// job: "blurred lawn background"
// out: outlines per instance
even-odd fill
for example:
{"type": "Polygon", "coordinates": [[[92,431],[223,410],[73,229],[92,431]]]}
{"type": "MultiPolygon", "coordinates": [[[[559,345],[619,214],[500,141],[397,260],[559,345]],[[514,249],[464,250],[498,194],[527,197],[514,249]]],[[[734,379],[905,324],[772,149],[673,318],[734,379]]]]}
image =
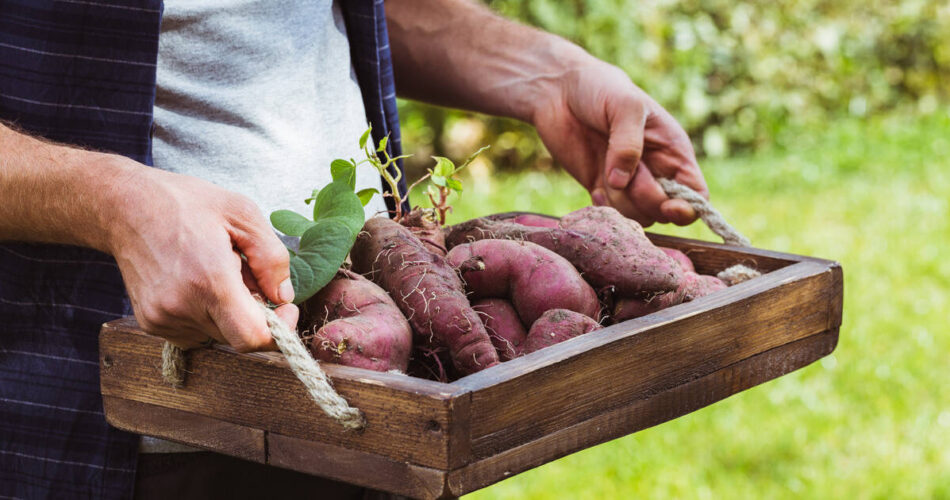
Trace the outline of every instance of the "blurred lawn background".
{"type": "MultiPolygon", "coordinates": [[[[617,63],[684,123],[694,139],[715,205],[758,247],[839,260],[845,273],[845,307],[839,345],[832,355],[808,367],[671,422],[580,452],[477,492],[467,498],[950,498],[950,105],[950,3],[930,1],[883,2],[788,0],[767,3],[705,0],[644,2],[578,0],[570,2],[502,0],[491,3],[498,11],[571,38],[606,60],[617,63]]],[[[559,215],[590,203],[587,193],[553,164],[527,125],[403,102],[405,141],[416,171],[431,164],[429,153],[461,158],[485,143],[493,150],[472,167],[451,221],[507,210],[530,210],[559,215]]],[[[651,231],[719,241],[699,224],[686,228],[654,226],[651,231]]]]}

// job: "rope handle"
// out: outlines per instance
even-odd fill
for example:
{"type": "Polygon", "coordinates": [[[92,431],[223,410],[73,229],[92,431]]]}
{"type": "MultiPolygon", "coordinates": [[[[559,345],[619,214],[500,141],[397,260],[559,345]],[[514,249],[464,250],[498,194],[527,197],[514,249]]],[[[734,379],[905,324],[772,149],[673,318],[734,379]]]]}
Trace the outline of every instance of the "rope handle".
{"type": "MultiPolygon", "coordinates": [[[[314,358],[310,355],[296,331],[287,327],[279,318],[275,312],[262,303],[260,303],[272,335],[281,351],[290,365],[292,371],[305,386],[309,394],[321,410],[348,430],[361,431],[366,425],[365,417],[358,409],[351,407],[345,399],[337,393],[329,379],[314,358]]],[[[163,345],[162,358],[162,376],[166,382],[176,387],[183,386],[185,373],[184,350],[167,342],[163,345]]]]}
{"type": "MultiPolygon", "coordinates": [[[[743,247],[751,247],[751,242],[724,219],[721,213],[712,206],[710,202],[692,189],[674,180],[665,178],[657,178],[658,182],[669,197],[682,199],[688,202],[708,227],[716,234],[722,238],[725,244],[743,247]]],[[[718,278],[731,286],[762,275],[759,271],[741,264],[737,264],[728,268],[717,274],[718,278]]]]}

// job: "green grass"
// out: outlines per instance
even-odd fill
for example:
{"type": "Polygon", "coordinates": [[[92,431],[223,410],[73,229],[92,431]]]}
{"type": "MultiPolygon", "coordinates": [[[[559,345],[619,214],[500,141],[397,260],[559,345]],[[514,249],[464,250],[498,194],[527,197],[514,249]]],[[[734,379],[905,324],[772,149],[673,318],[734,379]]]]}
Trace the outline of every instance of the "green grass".
{"type": "MultiPolygon", "coordinates": [[[[517,476],[467,497],[473,499],[504,498],[950,498],[950,197],[950,119],[947,113],[925,117],[904,115],[827,124],[824,128],[797,131],[794,150],[774,150],[748,157],[706,162],[704,168],[715,204],[758,247],[839,260],[846,276],[844,316],[838,347],[832,355],[808,367],[671,422],[578,453],[517,476]]],[[[529,172],[472,179],[451,220],[506,210],[525,210],[561,214],[589,203],[586,193],[563,174],[529,172]]],[[[652,231],[716,240],[708,231],[697,224],[687,228],[653,227],[652,231]]]]}

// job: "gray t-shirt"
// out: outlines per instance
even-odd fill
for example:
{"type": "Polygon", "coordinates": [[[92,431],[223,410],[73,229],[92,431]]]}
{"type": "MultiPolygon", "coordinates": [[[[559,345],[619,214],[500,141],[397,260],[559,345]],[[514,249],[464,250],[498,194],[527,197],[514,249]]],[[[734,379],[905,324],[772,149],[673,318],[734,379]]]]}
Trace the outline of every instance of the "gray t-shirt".
{"type": "MultiPolygon", "coordinates": [[[[367,127],[361,95],[352,66],[344,23],[338,6],[330,0],[166,0],[159,46],[153,151],[155,167],[199,177],[252,198],[267,216],[273,210],[285,208],[308,214],[304,201],[313,189],[331,182],[329,164],[335,158],[359,158],[358,137],[367,127]]],[[[365,165],[357,173],[358,190],[367,187],[381,188],[379,175],[365,165]]],[[[382,198],[378,196],[366,207],[369,215],[386,209],[382,198]]]]}
{"type": "MultiPolygon", "coordinates": [[[[330,0],[166,0],[159,45],[153,145],[154,167],[199,177],[252,198],[267,216],[274,210],[285,208],[309,215],[311,211],[304,202],[313,189],[331,182],[329,163],[336,158],[359,158],[358,138],[367,127],[361,94],[352,67],[344,23],[338,6],[330,0]]],[[[158,439],[142,437],[141,452],[177,452],[201,450],[158,439]]],[[[365,165],[357,173],[357,188],[382,187],[378,174],[365,165]]],[[[382,198],[377,195],[365,209],[369,216],[386,209],[382,198]]]]}

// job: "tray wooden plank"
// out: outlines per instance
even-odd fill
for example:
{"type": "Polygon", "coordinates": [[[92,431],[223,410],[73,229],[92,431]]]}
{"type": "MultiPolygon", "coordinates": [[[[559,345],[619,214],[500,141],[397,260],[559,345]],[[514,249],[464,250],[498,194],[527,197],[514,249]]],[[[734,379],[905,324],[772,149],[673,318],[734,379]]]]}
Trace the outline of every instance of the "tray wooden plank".
{"type": "Polygon", "coordinates": [[[744,264],[766,273],[800,262],[810,261],[822,263],[829,263],[827,261],[755,248],[736,247],[699,240],[647,233],[650,240],[657,245],[681,250],[692,260],[698,272],[702,274],[714,274],[726,268],[736,264],[744,264]]]}
{"type": "Polygon", "coordinates": [[[810,336],[750,357],[701,377],[644,397],[571,426],[489,457],[481,459],[448,474],[447,485],[450,495],[459,496],[482,488],[567,455],[671,420],[715,403],[732,395],[799,369],[831,353],[837,344],[838,330],[834,329],[810,336]]]}
{"type": "Polygon", "coordinates": [[[383,457],[377,454],[359,451],[318,442],[280,435],[180,410],[104,395],[104,406],[107,419],[111,425],[132,432],[149,435],[198,447],[255,462],[263,463],[363,486],[387,491],[414,498],[436,498],[446,494],[445,472],[383,457]]]}
{"type": "Polygon", "coordinates": [[[103,395],[103,404],[107,421],[115,427],[138,433],[148,434],[168,440],[183,443],[259,463],[266,463],[266,431],[230,423],[218,419],[117,397],[103,395]]]}
{"type": "Polygon", "coordinates": [[[447,468],[459,465],[467,459],[468,440],[451,432],[457,415],[456,405],[464,406],[466,401],[456,386],[402,376],[332,365],[324,365],[337,391],[366,415],[368,426],[362,433],[345,431],[316,407],[280,355],[239,354],[224,346],[189,352],[187,382],[182,390],[164,384],[160,377],[162,339],[143,334],[131,319],[106,324],[100,336],[102,394],[180,410],[262,430],[358,450],[370,451],[423,466],[447,468]]]}
{"type": "Polygon", "coordinates": [[[447,384],[329,364],[323,365],[338,391],[367,415],[369,425],[363,433],[345,432],[315,407],[279,353],[240,354],[221,346],[192,352],[186,387],[177,390],[160,381],[161,340],[142,333],[131,319],[106,324],[100,337],[102,388],[107,419],[117,427],[190,444],[247,459],[419,498],[434,498],[461,495],[581,449],[669,420],[811,363],[835,349],[841,316],[843,274],[838,264],[818,259],[650,234],[655,243],[686,251],[702,273],[744,262],[770,272],[764,276],[696,300],[574,339],[447,384]]]}
{"type": "Polygon", "coordinates": [[[455,383],[472,390],[472,452],[476,459],[492,455],[583,421],[649,393],[655,393],[707,374],[751,356],[837,326],[832,317],[834,270],[820,263],[802,262],[698,300],[588,334],[459,380],[455,383]]]}

